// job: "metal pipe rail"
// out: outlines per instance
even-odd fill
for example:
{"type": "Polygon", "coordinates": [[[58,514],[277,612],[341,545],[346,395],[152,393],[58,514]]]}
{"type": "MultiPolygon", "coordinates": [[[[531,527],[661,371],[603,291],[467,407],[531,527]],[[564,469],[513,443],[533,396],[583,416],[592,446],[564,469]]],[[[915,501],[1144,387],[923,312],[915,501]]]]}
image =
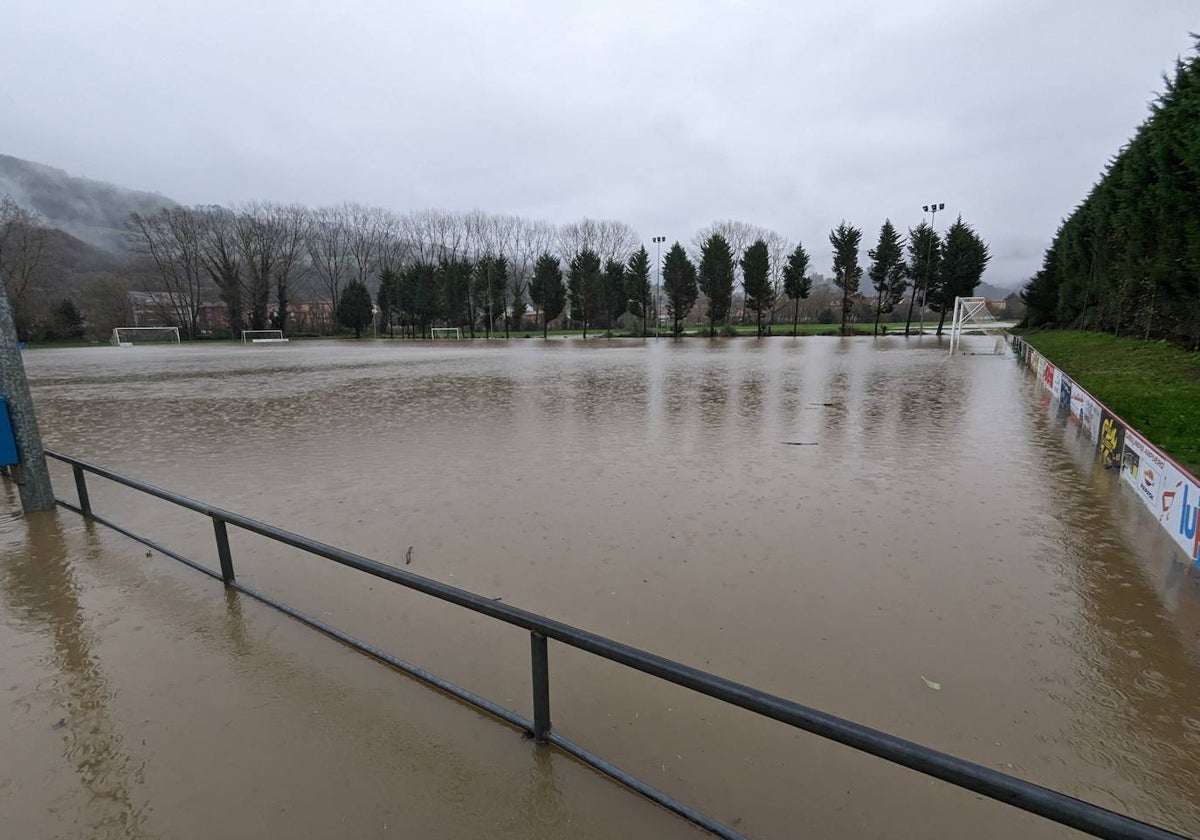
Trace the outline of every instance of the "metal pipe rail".
{"type": "Polygon", "coordinates": [[[217,579],[230,587],[273,607],[330,636],[494,716],[531,735],[538,743],[549,743],[715,835],[730,840],[744,840],[743,835],[628,774],[551,729],[547,640],[554,640],[715,699],[870,754],[1091,835],[1110,840],[1182,840],[1186,837],[1067,795],[880,731],[534,613],[349,552],[114,472],[48,449],[46,455],[72,467],[78,496],[78,507],[58,498],[58,504],[217,579]],[[227,530],[230,525],[523,629],[530,633],[534,717],[533,721],[392,655],[236,580],[227,530]],[[85,474],[89,473],[212,518],[219,573],[93,513],[87,489],[85,474]]]}

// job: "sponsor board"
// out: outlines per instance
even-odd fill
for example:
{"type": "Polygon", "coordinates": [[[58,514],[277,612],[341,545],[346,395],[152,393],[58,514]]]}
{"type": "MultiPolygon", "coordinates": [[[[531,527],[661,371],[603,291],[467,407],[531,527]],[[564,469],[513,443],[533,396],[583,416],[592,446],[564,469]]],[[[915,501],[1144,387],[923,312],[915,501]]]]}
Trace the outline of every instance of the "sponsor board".
{"type": "Polygon", "coordinates": [[[1079,395],[1081,404],[1079,417],[1081,425],[1091,440],[1098,440],[1102,409],[1101,405],[1082,389],[1075,388],[1073,392],[1073,400],[1075,393],[1079,395]]]}
{"type": "Polygon", "coordinates": [[[1071,398],[1073,382],[1065,375],[1060,375],[1059,380],[1058,391],[1057,391],[1060,407],[1069,410],[1071,403],[1071,398]]]}
{"type": "Polygon", "coordinates": [[[1083,425],[1083,412],[1085,396],[1085,392],[1076,384],[1071,381],[1071,390],[1069,398],[1069,412],[1073,418],[1083,425]]]}
{"type": "Polygon", "coordinates": [[[1125,425],[1106,408],[1036,351],[1025,344],[1028,362],[1038,381],[1062,407],[1066,407],[1096,445],[1096,451],[1105,468],[1119,468],[1122,482],[1127,483],[1192,561],[1200,565],[1200,482],[1178,467],[1150,443],[1125,425]]]}
{"type": "Polygon", "coordinates": [[[1124,425],[1107,410],[1102,407],[1097,450],[1102,463],[1105,468],[1110,468],[1120,466],[1122,461],[1125,430],[1124,425]]]}
{"type": "Polygon", "coordinates": [[[1200,487],[1168,461],[1164,468],[1156,512],[1160,522],[1175,541],[1194,562],[1200,563],[1200,523],[1197,518],[1200,507],[1200,487]]]}
{"type": "Polygon", "coordinates": [[[1124,437],[1122,461],[1122,479],[1134,489],[1143,502],[1153,511],[1159,505],[1162,491],[1162,483],[1168,463],[1156,449],[1137,435],[1127,430],[1124,437]]]}

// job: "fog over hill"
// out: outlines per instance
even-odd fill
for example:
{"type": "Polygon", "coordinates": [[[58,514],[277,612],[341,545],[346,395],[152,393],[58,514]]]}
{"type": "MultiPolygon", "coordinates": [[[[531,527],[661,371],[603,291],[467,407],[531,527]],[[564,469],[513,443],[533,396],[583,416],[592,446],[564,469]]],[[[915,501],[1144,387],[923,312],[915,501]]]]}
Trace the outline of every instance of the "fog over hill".
{"type": "Polygon", "coordinates": [[[130,213],[153,214],[163,207],[175,206],[177,202],[156,193],[132,190],[104,182],[72,175],[61,169],[6,155],[0,154],[0,196],[9,195],[21,206],[37,212],[47,225],[65,231],[78,239],[113,253],[122,254],[130,249],[124,222],[130,213]]]}

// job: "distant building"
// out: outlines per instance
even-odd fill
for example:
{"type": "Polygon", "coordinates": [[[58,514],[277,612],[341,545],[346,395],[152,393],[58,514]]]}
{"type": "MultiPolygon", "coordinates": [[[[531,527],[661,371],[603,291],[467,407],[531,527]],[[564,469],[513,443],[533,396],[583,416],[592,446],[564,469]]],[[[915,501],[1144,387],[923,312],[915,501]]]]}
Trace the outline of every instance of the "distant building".
{"type": "Polygon", "coordinates": [[[171,326],[184,327],[179,322],[181,313],[190,312],[190,297],[167,292],[129,291],[127,297],[133,321],[129,326],[171,326]]]}
{"type": "MultiPolygon", "coordinates": [[[[132,291],[127,294],[133,323],[128,326],[175,326],[185,329],[186,325],[179,322],[192,310],[189,296],[166,292],[132,291]]],[[[289,301],[288,306],[288,332],[329,333],[335,326],[333,307],[328,300],[312,301],[289,301]]],[[[228,306],[224,301],[201,301],[197,307],[197,329],[201,336],[221,335],[229,330],[228,306]]],[[[278,323],[278,305],[273,303],[268,306],[267,316],[272,325],[278,323]]]]}
{"type": "Polygon", "coordinates": [[[200,303],[198,317],[198,327],[202,335],[208,335],[220,333],[228,329],[228,319],[227,306],[223,301],[200,303]]]}

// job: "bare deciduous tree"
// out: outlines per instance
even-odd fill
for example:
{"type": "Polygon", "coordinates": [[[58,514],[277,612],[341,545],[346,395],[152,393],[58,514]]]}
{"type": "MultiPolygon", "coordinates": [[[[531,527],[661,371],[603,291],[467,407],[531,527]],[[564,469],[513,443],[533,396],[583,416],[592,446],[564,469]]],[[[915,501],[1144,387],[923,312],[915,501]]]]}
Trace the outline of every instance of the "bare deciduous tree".
{"type": "Polygon", "coordinates": [[[235,217],[235,232],[246,276],[246,292],[249,328],[255,330],[267,329],[271,281],[277,255],[279,234],[269,204],[253,203],[237,210],[235,217]]]}
{"type": "Polygon", "coordinates": [[[301,205],[295,204],[273,208],[279,233],[279,249],[274,275],[277,313],[276,320],[278,329],[286,330],[294,282],[301,268],[306,244],[310,234],[310,217],[306,208],[301,205]]]}
{"type": "Polygon", "coordinates": [[[162,317],[168,318],[182,329],[190,339],[198,335],[198,322],[203,282],[206,275],[200,248],[201,232],[198,218],[190,209],[183,207],[164,208],[153,216],[143,216],[137,213],[130,214],[129,222],[137,250],[146,257],[152,267],[156,285],[154,305],[162,317]]]}
{"type": "Polygon", "coordinates": [[[347,226],[342,207],[324,207],[313,211],[311,228],[306,247],[312,268],[322,285],[332,308],[336,307],[344,280],[348,272],[350,259],[347,226]]]}
{"type": "Polygon", "coordinates": [[[583,250],[593,250],[603,261],[611,259],[624,263],[640,244],[640,240],[633,228],[623,222],[584,218],[581,222],[560,226],[557,241],[559,254],[567,263],[583,250]]]}
{"type": "Polygon", "coordinates": [[[0,201],[0,272],[6,285],[18,333],[23,336],[29,327],[29,293],[48,266],[51,254],[48,239],[48,230],[41,224],[37,215],[21,207],[10,196],[4,196],[0,201]]]}
{"type": "Polygon", "coordinates": [[[199,217],[200,239],[200,255],[203,266],[217,289],[220,298],[226,307],[227,323],[233,338],[237,337],[242,327],[244,315],[244,288],[241,255],[236,234],[236,221],[233,213],[219,206],[195,209],[199,217]]]}
{"type": "Polygon", "coordinates": [[[275,328],[286,331],[293,284],[307,246],[310,232],[310,214],[303,206],[252,203],[238,210],[235,219],[235,231],[245,273],[250,329],[266,329],[270,323],[270,293],[275,292],[275,328]]]}
{"type": "Polygon", "coordinates": [[[371,289],[377,272],[381,246],[387,214],[380,208],[353,203],[343,204],[343,213],[346,223],[347,245],[351,260],[350,264],[356,280],[371,289]]]}

